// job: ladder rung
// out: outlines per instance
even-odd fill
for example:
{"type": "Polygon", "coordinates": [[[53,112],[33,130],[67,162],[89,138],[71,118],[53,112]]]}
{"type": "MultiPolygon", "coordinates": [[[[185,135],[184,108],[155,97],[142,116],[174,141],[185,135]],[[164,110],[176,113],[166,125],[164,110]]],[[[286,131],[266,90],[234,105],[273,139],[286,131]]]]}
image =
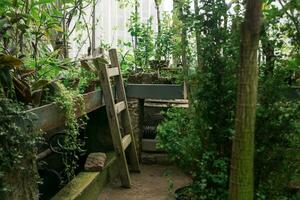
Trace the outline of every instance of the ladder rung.
{"type": "Polygon", "coordinates": [[[126,150],[129,145],[131,142],[131,138],[130,134],[125,135],[122,139],[122,142],[123,150],[126,150]]]}
{"type": "Polygon", "coordinates": [[[125,102],[124,101],[120,101],[122,102],[117,102],[119,103],[115,104],[115,109],[117,113],[119,113],[123,111],[124,109],[125,111],[126,105],[125,107],[125,102]]]}
{"type": "Polygon", "coordinates": [[[119,75],[119,68],[118,67],[114,67],[112,68],[108,68],[108,76],[111,77],[119,75]]]}

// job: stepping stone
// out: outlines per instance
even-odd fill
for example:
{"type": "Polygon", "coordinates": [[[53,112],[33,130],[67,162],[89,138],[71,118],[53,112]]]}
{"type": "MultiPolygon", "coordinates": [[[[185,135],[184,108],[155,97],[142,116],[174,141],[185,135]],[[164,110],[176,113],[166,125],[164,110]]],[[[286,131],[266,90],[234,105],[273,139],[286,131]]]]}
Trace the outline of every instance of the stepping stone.
{"type": "Polygon", "coordinates": [[[96,153],[90,153],[88,156],[84,166],[85,171],[93,172],[97,172],[102,170],[105,165],[106,159],[106,154],[104,153],[98,152],[94,152],[96,153]]]}

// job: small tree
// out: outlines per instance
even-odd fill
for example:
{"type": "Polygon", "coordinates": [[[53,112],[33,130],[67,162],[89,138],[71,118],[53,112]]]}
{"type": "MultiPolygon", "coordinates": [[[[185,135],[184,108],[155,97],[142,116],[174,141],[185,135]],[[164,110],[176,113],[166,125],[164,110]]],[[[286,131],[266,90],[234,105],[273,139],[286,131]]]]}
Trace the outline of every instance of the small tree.
{"type": "Polygon", "coordinates": [[[239,83],[237,97],[237,107],[235,121],[235,136],[233,142],[231,163],[230,186],[230,200],[253,200],[254,196],[254,176],[253,178],[254,170],[254,138],[256,114],[257,92],[258,78],[257,55],[260,35],[262,12],[262,0],[247,0],[246,7],[245,20],[242,25],[241,30],[240,58],[239,83]]]}

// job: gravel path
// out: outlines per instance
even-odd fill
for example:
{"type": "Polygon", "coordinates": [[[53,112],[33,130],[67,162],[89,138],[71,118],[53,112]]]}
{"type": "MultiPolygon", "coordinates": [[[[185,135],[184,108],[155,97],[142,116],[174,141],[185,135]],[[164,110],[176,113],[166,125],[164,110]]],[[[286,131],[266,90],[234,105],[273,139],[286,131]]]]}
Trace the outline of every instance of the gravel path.
{"type": "Polygon", "coordinates": [[[131,174],[132,184],[132,189],[127,189],[120,187],[120,181],[116,181],[107,186],[101,194],[98,200],[166,200],[173,199],[174,190],[178,188],[186,185],[190,182],[190,178],[185,175],[176,168],[177,167],[171,166],[149,165],[142,165],[142,173],[138,174],[131,174]]]}

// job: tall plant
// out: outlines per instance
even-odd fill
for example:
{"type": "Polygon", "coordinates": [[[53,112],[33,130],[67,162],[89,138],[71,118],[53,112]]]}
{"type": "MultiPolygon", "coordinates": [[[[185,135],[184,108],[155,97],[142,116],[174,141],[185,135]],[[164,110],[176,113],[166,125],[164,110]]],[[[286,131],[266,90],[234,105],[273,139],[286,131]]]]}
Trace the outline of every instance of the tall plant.
{"type": "Polygon", "coordinates": [[[134,51],[135,61],[136,66],[142,68],[148,68],[149,66],[149,62],[150,58],[154,55],[154,42],[152,24],[152,18],[149,18],[146,23],[141,22],[140,17],[138,13],[132,13],[129,20],[129,28],[128,30],[134,40],[135,37],[137,41],[136,45],[133,50],[134,51]]]}
{"type": "Polygon", "coordinates": [[[259,43],[262,13],[262,1],[258,0],[254,0],[252,1],[247,1],[246,7],[245,20],[242,25],[241,30],[240,64],[239,73],[239,84],[237,96],[237,108],[235,120],[235,133],[233,142],[231,162],[230,184],[229,199],[234,200],[254,200],[254,150],[255,152],[254,142],[256,111],[257,95],[258,75],[257,52],[259,43]]]}

